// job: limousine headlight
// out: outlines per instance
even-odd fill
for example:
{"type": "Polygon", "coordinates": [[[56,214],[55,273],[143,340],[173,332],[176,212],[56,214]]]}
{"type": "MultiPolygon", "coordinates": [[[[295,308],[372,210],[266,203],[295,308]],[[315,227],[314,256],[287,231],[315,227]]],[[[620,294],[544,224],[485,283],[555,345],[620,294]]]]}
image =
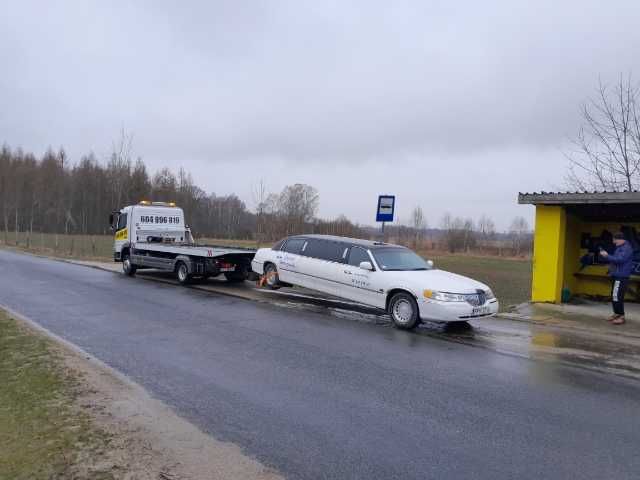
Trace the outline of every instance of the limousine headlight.
{"type": "Polygon", "coordinates": [[[487,300],[492,300],[496,298],[494,294],[491,289],[487,289],[486,291],[485,289],[485,296],[487,300]]]}
{"type": "Polygon", "coordinates": [[[461,294],[458,294],[442,292],[426,289],[423,293],[424,297],[427,298],[439,301],[448,302],[465,302],[466,300],[465,296],[461,294]]]}

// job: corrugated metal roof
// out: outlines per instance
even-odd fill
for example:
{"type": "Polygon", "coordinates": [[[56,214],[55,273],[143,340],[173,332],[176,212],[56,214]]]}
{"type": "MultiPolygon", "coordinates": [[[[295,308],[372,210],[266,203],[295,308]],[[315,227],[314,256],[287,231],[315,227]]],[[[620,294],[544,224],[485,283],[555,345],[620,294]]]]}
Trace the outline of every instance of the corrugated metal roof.
{"type": "Polygon", "coordinates": [[[640,204],[640,191],[613,192],[607,191],[596,192],[543,192],[523,193],[519,193],[518,198],[518,204],[525,204],[567,205],[590,204],[640,204]]]}

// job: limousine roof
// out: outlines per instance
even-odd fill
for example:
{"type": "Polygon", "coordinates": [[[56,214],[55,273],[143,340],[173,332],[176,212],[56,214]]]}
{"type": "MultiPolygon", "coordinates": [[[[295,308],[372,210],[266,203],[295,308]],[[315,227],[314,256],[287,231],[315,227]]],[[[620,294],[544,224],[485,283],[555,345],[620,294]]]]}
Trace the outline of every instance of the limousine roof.
{"type": "Polygon", "coordinates": [[[306,235],[295,235],[287,238],[314,239],[318,239],[339,242],[351,245],[356,245],[364,247],[368,249],[375,249],[383,247],[396,247],[403,248],[396,245],[377,241],[353,238],[330,235],[312,234],[306,235]]]}

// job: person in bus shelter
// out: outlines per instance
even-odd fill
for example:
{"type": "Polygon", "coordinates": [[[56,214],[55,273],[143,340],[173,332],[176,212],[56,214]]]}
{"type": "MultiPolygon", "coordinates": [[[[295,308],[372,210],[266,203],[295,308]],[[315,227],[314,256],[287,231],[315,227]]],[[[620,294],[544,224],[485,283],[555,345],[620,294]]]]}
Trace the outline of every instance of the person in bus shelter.
{"type": "Polygon", "coordinates": [[[613,314],[608,320],[616,325],[621,325],[625,323],[624,299],[631,273],[633,269],[633,249],[622,233],[615,233],[613,240],[616,248],[613,254],[609,254],[604,250],[600,250],[600,256],[602,260],[610,264],[608,273],[612,279],[612,298],[613,314]]]}

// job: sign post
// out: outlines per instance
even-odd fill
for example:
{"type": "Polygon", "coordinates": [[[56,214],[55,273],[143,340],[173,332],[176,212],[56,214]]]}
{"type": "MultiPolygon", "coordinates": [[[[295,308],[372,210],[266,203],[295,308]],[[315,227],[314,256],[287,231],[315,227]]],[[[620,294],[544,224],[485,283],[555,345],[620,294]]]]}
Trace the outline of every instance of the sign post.
{"type": "Polygon", "coordinates": [[[382,223],[381,227],[382,237],[383,242],[385,238],[384,236],[385,222],[393,222],[394,213],[395,205],[395,195],[380,195],[378,199],[377,212],[376,217],[376,221],[382,223]]]}

